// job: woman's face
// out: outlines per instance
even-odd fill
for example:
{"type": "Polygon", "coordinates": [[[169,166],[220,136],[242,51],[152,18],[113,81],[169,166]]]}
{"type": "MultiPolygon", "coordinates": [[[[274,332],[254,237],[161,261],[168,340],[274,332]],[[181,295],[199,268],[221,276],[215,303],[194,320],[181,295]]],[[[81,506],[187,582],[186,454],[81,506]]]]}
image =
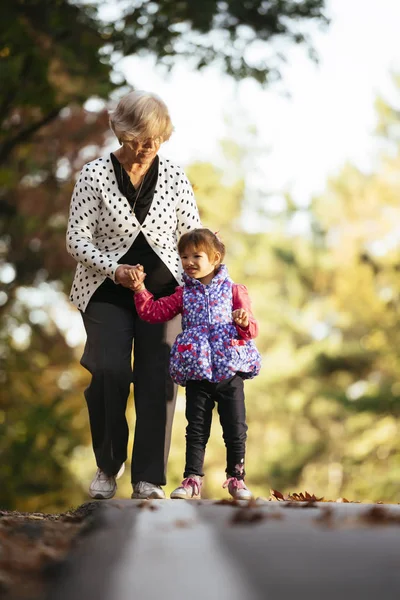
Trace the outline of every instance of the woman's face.
{"type": "Polygon", "coordinates": [[[135,162],[141,164],[150,164],[154,159],[161,145],[162,141],[162,137],[154,137],[152,138],[125,141],[121,143],[123,143],[124,149],[128,151],[135,162]]]}

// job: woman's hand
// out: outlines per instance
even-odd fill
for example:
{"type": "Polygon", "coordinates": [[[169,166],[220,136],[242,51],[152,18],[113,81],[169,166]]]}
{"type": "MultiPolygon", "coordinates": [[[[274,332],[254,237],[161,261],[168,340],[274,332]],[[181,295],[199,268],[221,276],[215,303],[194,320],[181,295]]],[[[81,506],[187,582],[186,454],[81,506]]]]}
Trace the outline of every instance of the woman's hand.
{"type": "Polygon", "coordinates": [[[247,328],[249,324],[248,312],[245,309],[241,308],[237,309],[232,312],[232,317],[235,323],[239,325],[239,326],[243,328],[247,328]]]}
{"type": "Polygon", "coordinates": [[[139,281],[142,284],[146,275],[143,271],[142,265],[136,265],[134,266],[126,264],[122,264],[116,269],[115,276],[115,282],[127,288],[131,289],[135,289],[139,281]],[[138,273],[135,279],[132,277],[132,273],[138,273]]]}

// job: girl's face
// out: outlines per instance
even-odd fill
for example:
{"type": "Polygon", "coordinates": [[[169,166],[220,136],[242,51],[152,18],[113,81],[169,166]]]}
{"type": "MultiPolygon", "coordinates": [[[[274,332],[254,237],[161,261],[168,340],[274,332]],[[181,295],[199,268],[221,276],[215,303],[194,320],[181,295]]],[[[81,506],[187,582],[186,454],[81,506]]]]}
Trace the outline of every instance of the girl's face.
{"type": "Polygon", "coordinates": [[[190,277],[194,278],[206,285],[210,283],[215,273],[215,268],[219,265],[221,258],[220,253],[216,252],[211,260],[207,253],[201,250],[197,250],[192,247],[188,247],[180,256],[184,272],[190,277]]]}

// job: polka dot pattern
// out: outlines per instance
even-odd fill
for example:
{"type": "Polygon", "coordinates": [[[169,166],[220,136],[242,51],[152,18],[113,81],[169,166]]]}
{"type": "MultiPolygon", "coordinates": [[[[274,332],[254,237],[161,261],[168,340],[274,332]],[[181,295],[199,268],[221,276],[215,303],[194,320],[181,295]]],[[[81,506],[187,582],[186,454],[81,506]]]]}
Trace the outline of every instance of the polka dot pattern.
{"type": "Polygon", "coordinates": [[[84,312],[93,293],[107,277],[114,279],[119,260],[141,231],[154,252],[158,255],[178,281],[182,283],[182,270],[177,248],[177,241],[182,234],[201,225],[197,207],[192,188],[183,170],[160,156],[158,177],[153,200],[144,222],[140,224],[133,213],[126,198],[119,191],[110,154],[85,164],[76,183],[71,201],[66,241],[68,252],[78,263],[70,295],[70,299],[77,308],[84,312]]]}

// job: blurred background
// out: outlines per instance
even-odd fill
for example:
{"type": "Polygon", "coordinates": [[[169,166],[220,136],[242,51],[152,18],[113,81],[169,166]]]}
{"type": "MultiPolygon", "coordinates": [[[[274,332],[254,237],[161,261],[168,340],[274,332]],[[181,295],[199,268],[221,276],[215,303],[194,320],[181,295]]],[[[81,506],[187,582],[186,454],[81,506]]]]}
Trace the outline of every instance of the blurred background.
{"type": "MultiPolygon", "coordinates": [[[[69,202],[76,177],[83,164],[118,147],[108,128],[107,111],[132,87],[157,92],[169,106],[176,133],[160,152],[185,168],[195,190],[204,225],[219,231],[227,246],[227,262],[233,279],[247,285],[261,329],[257,344],[264,358],[261,375],[246,384],[249,432],[246,480],[257,495],[268,496],[270,487],[284,492],[305,491],[330,499],[400,502],[400,251],[400,48],[398,41],[400,6],[398,0],[203,0],[112,0],[89,3],[84,0],[5,0],[0,7],[0,184],[0,505],[1,509],[59,511],[84,503],[95,468],[83,391],[90,377],[78,364],[85,339],[79,313],[69,304],[68,295],[75,265],[64,249],[69,202]]],[[[205,495],[223,497],[225,451],[216,414],[206,459],[205,495]]],[[[184,458],[184,394],[180,389],[169,465],[167,493],[181,480],[184,458]]],[[[119,483],[117,497],[130,497],[129,473],[119,483]]],[[[130,397],[128,415],[133,432],[134,411],[130,397]]]]}

